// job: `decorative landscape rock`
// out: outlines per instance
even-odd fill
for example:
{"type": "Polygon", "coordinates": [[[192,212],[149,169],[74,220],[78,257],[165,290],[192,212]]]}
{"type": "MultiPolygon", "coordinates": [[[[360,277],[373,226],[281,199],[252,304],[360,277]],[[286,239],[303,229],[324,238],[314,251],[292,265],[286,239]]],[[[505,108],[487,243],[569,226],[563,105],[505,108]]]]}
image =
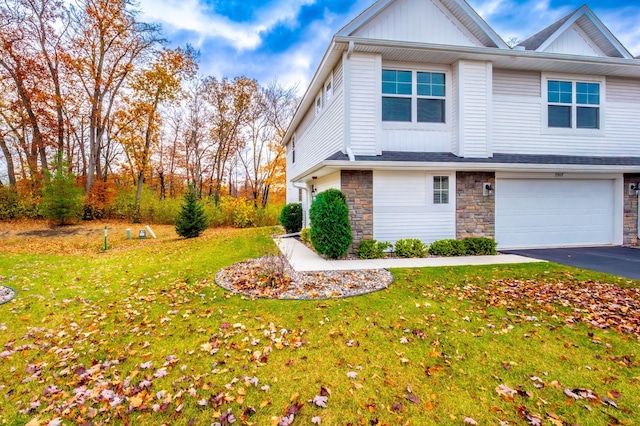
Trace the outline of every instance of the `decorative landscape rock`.
{"type": "Polygon", "coordinates": [[[16,296],[16,293],[12,288],[0,285],[0,305],[10,301],[11,300],[16,296]]]}

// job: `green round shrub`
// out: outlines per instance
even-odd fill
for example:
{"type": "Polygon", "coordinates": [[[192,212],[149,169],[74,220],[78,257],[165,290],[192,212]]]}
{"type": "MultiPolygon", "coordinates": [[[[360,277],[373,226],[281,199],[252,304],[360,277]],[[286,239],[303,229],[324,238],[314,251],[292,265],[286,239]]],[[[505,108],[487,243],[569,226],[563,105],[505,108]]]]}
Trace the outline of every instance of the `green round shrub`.
{"type": "Polygon", "coordinates": [[[400,257],[409,258],[421,258],[426,256],[428,250],[428,246],[423,243],[418,239],[408,238],[410,239],[402,239],[397,241],[395,245],[394,251],[396,256],[400,257]]]}
{"type": "Polygon", "coordinates": [[[362,259],[376,259],[385,257],[385,250],[386,250],[392,247],[392,244],[388,242],[377,241],[375,240],[362,239],[357,250],[356,249],[356,254],[362,259]]]}
{"type": "Polygon", "coordinates": [[[285,229],[287,233],[293,233],[300,232],[302,225],[302,205],[298,203],[289,203],[284,206],[278,219],[280,223],[285,229]]]}
{"type": "Polygon", "coordinates": [[[466,254],[466,249],[465,245],[462,241],[453,239],[444,239],[432,243],[429,248],[429,253],[433,255],[440,256],[462,256],[466,254]]]}
{"type": "Polygon", "coordinates": [[[329,189],[317,195],[311,206],[309,214],[311,225],[311,241],[314,248],[318,253],[332,259],[344,257],[347,253],[353,239],[350,226],[348,206],[346,202],[346,196],[340,191],[336,189],[329,189]]]}

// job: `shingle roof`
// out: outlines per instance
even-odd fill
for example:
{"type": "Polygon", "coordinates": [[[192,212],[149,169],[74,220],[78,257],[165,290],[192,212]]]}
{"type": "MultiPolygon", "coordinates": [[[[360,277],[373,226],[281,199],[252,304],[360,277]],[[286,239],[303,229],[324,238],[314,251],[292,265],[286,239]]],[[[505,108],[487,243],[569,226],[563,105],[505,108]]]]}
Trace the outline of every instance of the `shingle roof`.
{"type": "Polygon", "coordinates": [[[518,44],[518,46],[523,46],[527,50],[536,50],[550,37],[566,22],[580,9],[577,9],[571,13],[563,18],[559,20],[535,34],[530,37],[524,41],[518,44]]]}
{"type": "MultiPolygon", "coordinates": [[[[590,165],[601,166],[605,165],[620,166],[640,166],[640,157],[621,157],[587,156],[540,155],[494,153],[492,158],[468,158],[460,157],[448,152],[414,152],[392,151],[383,151],[381,156],[355,156],[355,161],[383,162],[390,161],[403,162],[450,163],[475,163],[498,164],[530,164],[553,165],[590,165]]],[[[341,152],[337,152],[325,160],[332,161],[348,161],[349,157],[341,152]]]]}

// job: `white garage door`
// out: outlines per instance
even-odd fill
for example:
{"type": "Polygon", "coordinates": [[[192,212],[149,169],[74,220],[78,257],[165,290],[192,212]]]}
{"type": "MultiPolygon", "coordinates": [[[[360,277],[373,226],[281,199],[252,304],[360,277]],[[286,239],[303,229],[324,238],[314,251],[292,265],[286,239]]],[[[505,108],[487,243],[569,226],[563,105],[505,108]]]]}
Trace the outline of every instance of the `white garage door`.
{"type": "Polygon", "coordinates": [[[614,203],[615,193],[613,180],[569,180],[497,179],[495,192],[496,202],[496,240],[500,248],[521,248],[612,244],[614,239],[614,203]]]}

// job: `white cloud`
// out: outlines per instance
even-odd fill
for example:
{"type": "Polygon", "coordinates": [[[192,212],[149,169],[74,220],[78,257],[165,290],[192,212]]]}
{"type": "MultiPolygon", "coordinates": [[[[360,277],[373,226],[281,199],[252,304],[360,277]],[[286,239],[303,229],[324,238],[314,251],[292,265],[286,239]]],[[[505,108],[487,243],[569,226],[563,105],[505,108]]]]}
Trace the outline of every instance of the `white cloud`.
{"type": "Polygon", "coordinates": [[[501,11],[502,7],[501,7],[505,2],[505,0],[491,0],[484,3],[479,4],[474,8],[476,12],[486,20],[490,17],[496,13],[501,11]]]}
{"type": "Polygon", "coordinates": [[[248,22],[235,22],[222,15],[216,14],[214,10],[205,6],[198,0],[141,0],[142,20],[157,22],[170,26],[173,31],[185,30],[195,32],[199,38],[193,42],[198,47],[208,38],[219,38],[223,39],[237,50],[251,50],[257,48],[262,41],[261,34],[280,23],[284,22],[291,26],[297,25],[296,17],[301,7],[307,4],[312,4],[315,0],[287,0],[269,4],[255,12],[256,19],[248,22]]]}

